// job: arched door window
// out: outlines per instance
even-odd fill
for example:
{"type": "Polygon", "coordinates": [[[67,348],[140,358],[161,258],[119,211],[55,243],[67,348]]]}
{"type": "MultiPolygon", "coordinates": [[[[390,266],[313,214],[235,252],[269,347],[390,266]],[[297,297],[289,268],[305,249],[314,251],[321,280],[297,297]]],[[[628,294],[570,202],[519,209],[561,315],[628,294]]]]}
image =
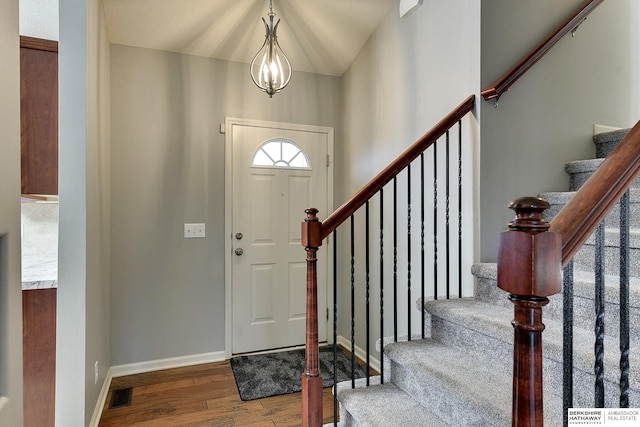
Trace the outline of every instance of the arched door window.
{"type": "Polygon", "coordinates": [[[253,167],[293,168],[299,169],[312,169],[307,156],[301,148],[295,142],[285,139],[273,139],[266,142],[259,147],[253,157],[252,164],[253,167]]]}

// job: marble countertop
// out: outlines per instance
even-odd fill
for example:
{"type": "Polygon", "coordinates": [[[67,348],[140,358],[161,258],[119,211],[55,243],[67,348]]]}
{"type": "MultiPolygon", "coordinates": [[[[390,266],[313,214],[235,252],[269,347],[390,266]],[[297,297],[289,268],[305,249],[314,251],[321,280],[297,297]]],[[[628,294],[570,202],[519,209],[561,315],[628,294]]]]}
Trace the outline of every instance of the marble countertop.
{"type": "Polygon", "coordinates": [[[22,255],[22,290],[35,289],[57,288],[58,261],[57,256],[43,255],[22,255]]]}

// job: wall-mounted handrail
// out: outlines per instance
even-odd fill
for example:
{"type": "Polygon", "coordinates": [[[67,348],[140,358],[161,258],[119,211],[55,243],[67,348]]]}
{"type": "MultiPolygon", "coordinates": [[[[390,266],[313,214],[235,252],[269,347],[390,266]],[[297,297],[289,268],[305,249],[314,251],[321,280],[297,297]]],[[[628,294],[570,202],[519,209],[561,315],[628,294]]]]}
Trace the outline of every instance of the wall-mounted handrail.
{"type": "Polygon", "coordinates": [[[493,99],[497,100],[523,75],[537,62],[563,37],[570,32],[574,31],[587,17],[595,8],[601,4],[604,0],[589,0],[571,17],[561,25],[550,35],[524,57],[510,70],[491,85],[482,90],[481,94],[485,101],[493,99]]]}
{"type": "Polygon", "coordinates": [[[374,195],[395,176],[414,160],[456,123],[469,112],[473,110],[475,103],[475,95],[471,95],[460,104],[388,166],[376,176],[351,198],[330,215],[322,224],[322,239],[327,237],[369,199],[374,195]]]}
{"type": "Polygon", "coordinates": [[[569,202],[556,216],[551,222],[550,231],[562,235],[562,263],[564,267],[572,258],[586,240],[590,236],[612,207],[628,189],[636,178],[640,175],[640,120],[635,126],[612,152],[569,202]]]}

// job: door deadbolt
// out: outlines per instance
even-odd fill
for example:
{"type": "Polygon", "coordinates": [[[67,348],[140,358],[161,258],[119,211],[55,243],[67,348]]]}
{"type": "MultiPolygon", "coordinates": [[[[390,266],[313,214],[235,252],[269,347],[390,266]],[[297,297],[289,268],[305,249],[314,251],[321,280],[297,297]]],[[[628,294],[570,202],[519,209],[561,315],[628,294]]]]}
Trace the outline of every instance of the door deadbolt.
{"type": "Polygon", "coordinates": [[[237,248],[235,249],[235,253],[238,257],[239,256],[243,255],[243,249],[241,248],[237,248]]]}
{"type": "Polygon", "coordinates": [[[243,234],[239,232],[235,234],[235,237],[237,240],[241,240],[243,238],[243,234]]]}

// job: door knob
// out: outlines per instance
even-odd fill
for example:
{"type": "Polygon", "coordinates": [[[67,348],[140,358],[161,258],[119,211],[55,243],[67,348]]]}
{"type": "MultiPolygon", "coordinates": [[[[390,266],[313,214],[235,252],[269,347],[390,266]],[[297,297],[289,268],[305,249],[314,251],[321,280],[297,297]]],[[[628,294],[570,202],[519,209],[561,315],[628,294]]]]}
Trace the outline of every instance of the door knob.
{"type": "Polygon", "coordinates": [[[243,249],[241,248],[237,248],[235,249],[235,253],[238,257],[239,256],[243,255],[243,249]]]}

